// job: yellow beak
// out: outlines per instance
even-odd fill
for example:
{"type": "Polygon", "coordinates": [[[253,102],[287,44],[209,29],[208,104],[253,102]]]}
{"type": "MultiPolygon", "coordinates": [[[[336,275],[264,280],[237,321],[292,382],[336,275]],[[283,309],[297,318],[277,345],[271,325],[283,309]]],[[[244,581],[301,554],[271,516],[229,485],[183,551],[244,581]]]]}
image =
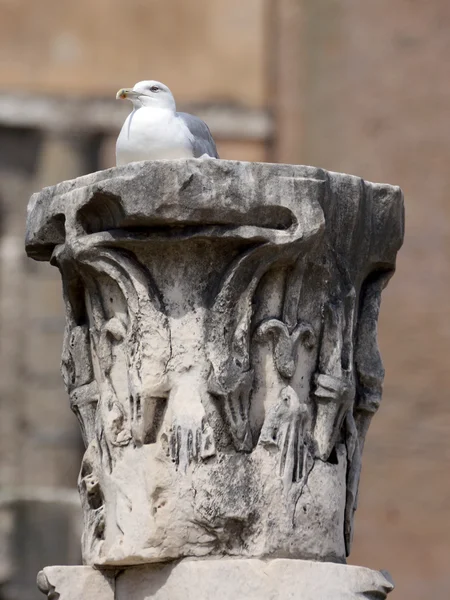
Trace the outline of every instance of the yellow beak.
{"type": "Polygon", "coordinates": [[[119,90],[116,95],[116,99],[127,99],[129,96],[133,94],[133,90],[129,88],[123,88],[119,90]]]}

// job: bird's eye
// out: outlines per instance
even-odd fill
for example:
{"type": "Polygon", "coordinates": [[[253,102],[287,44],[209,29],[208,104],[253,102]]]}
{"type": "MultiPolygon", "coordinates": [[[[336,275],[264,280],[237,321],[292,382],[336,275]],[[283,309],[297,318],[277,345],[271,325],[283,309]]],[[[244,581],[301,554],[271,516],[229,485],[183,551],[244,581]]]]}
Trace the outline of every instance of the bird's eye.
{"type": "Polygon", "coordinates": [[[161,89],[157,86],[152,86],[151,88],[150,86],[150,91],[155,92],[159,92],[160,90],[161,89]]]}

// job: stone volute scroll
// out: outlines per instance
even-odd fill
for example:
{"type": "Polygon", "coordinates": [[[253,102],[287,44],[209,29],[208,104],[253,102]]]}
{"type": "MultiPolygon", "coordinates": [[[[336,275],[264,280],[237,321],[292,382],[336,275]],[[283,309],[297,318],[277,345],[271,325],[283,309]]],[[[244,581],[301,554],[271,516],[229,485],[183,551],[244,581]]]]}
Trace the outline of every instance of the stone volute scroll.
{"type": "Polygon", "coordinates": [[[401,189],[311,167],[216,160],[183,159],[134,163],[61,183],[34,195],[29,203],[26,248],[29,257],[54,264],[61,272],[66,312],[62,371],[71,406],[78,419],[86,447],[78,483],[84,515],[83,556],[85,567],[49,567],[39,574],[41,590],[76,599],[97,586],[120,599],[208,597],[217,567],[225,578],[222,598],[235,598],[241,584],[248,587],[245,598],[320,597],[383,599],[393,586],[389,578],[379,572],[345,565],[351,546],[364,440],[371,420],[380,405],[384,371],[376,340],[381,293],[394,272],[396,255],[403,240],[403,201],[401,189]],[[271,580],[265,592],[261,582],[267,567],[271,580]]]}

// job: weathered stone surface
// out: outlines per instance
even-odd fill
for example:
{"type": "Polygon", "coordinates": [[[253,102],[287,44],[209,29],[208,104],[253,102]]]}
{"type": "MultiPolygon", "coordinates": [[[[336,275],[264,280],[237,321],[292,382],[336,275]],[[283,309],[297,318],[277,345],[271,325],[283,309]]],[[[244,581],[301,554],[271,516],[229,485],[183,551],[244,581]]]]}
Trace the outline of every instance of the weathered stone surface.
{"type": "Polygon", "coordinates": [[[80,600],[84,599],[107,600],[115,600],[115,574],[102,573],[90,567],[78,566],[53,566],[46,567],[38,573],[37,580],[37,584],[40,591],[47,595],[49,600],[80,600]]]}
{"type": "Polygon", "coordinates": [[[68,181],[33,196],[29,205],[27,251],[36,260],[51,260],[62,272],[67,318],[62,371],[73,409],[78,416],[87,447],[79,482],[85,518],[83,553],[87,564],[126,565],[184,557],[215,555],[305,558],[343,562],[350,549],[363,445],[370,419],[380,404],[383,369],[377,346],[376,331],[381,292],[391,276],[403,235],[403,203],[400,189],[310,167],[219,161],[178,160],[137,163],[68,181]]]}
{"type": "Polygon", "coordinates": [[[222,600],[283,600],[287,598],[302,600],[356,600],[362,598],[369,600],[383,600],[394,587],[389,577],[385,574],[365,568],[328,563],[286,559],[267,560],[242,559],[202,560],[187,559],[174,563],[128,568],[122,571],[99,571],[89,567],[47,567],[38,575],[38,586],[50,599],[57,598],[61,600],[79,600],[84,597],[100,600],[200,600],[218,597],[222,600]]]}

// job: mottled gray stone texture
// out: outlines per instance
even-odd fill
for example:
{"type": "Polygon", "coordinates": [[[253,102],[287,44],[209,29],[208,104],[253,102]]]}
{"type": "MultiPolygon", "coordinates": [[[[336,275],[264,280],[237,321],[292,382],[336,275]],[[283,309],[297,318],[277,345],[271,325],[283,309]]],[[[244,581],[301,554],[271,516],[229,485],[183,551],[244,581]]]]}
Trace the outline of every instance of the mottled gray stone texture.
{"type": "Polygon", "coordinates": [[[377,345],[377,323],[381,293],[392,274],[403,236],[403,201],[400,189],[310,167],[215,160],[187,160],[135,163],[65,182],[34,195],[29,203],[27,253],[37,260],[50,261],[61,270],[67,317],[62,366],[71,406],[79,418],[86,449],[78,481],[84,513],[83,557],[86,565],[129,565],[190,557],[271,557],[343,562],[350,550],[364,439],[371,419],[380,404],[384,371],[377,345]]]}

